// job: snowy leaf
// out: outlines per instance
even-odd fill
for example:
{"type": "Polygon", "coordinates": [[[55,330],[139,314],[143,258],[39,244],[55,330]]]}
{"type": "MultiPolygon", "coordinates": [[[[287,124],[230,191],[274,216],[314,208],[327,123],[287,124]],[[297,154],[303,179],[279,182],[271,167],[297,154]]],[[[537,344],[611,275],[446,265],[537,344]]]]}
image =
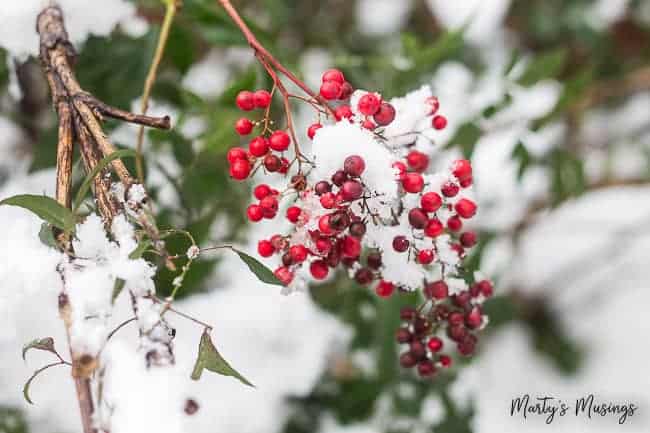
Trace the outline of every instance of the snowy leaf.
{"type": "Polygon", "coordinates": [[[21,207],[30,211],[53,226],[58,228],[66,232],[71,232],[74,227],[74,221],[73,214],[66,208],[50,197],[46,196],[27,194],[23,194],[10,197],[0,201],[0,205],[8,205],[21,207]]]}
{"type": "Polygon", "coordinates": [[[205,330],[201,337],[198,356],[191,377],[194,380],[199,380],[204,369],[226,376],[231,376],[236,378],[248,386],[254,387],[255,386],[251,383],[238,372],[229,365],[227,361],[223,358],[214,345],[207,330],[205,330]]]}
{"type": "Polygon", "coordinates": [[[126,157],[136,157],[136,152],[131,149],[123,149],[114,152],[111,154],[103,158],[86,177],[83,182],[78,191],[74,202],[73,213],[76,213],[91,185],[96,175],[115,159],[126,157]]]}
{"type": "Polygon", "coordinates": [[[283,285],[275,276],[272,271],[260,262],[254,258],[247,254],[243,252],[233,248],[233,250],[257,277],[261,281],[268,284],[283,285]]]}
{"type": "Polygon", "coordinates": [[[527,67],[523,74],[518,81],[522,86],[530,86],[544,79],[551,78],[557,75],[561,70],[565,63],[567,56],[567,52],[566,48],[561,48],[543,54],[535,58],[527,67]]]}
{"type": "Polygon", "coordinates": [[[25,361],[26,353],[31,349],[47,351],[58,355],[55,349],[54,344],[54,339],[51,337],[47,337],[45,338],[32,340],[32,341],[23,346],[22,353],[22,357],[25,361]]]}
{"type": "Polygon", "coordinates": [[[123,289],[125,285],[125,280],[124,280],[120,278],[116,278],[115,281],[111,298],[111,302],[114,304],[117,298],[123,289]]]}

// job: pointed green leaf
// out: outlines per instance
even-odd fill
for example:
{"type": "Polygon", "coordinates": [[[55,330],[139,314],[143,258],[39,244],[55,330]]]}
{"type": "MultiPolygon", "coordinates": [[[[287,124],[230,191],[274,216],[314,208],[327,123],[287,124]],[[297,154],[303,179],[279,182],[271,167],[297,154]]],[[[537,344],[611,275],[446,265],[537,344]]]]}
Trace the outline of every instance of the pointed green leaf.
{"type": "Polygon", "coordinates": [[[39,231],[39,238],[42,243],[47,246],[55,248],[58,247],[52,231],[52,227],[47,223],[43,222],[39,231]]]}
{"type": "Polygon", "coordinates": [[[272,271],[263,264],[251,256],[243,252],[233,248],[232,249],[241,259],[256,276],[259,280],[268,284],[283,285],[275,276],[272,271]]]}
{"type": "Polygon", "coordinates": [[[55,349],[54,344],[54,339],[51,337],[47,337],[45,338],[32,340],[32,341],[23,346],[22,353],[22,357],[24,361],[25,359],[26,353],[31,349],[47,351],[58,355],[55,349]]]}
{"type": "Polygon", "coordinates": [[[27,194],[23,194],[10,197],[0,201],[0,205],[8,205],[21,207],[30,211],[35,214],[48,223],[66,232],[71,232],[74,228],[74,220],[73,215],[70,210],[60,204],[55,200],[47,196],[27,194]]]}
{"type": "Polygon", "coordinates": [[[146,250],[152,243],[150,239],[143,239],[138,245],[129,255],[129,259],[135,260],[141,258],[144,253],[146,250]]]}
{"type": "Polygon", "coordinates": [[[568,53],[566,48],[560,48],[542,54],[533,59],[527,67],[518,81],[522,86],[531,86],[541,80],[554,77],[559,74],[564,66],[568,53]]]}
{"type": "Polygon", "coordinates": [[[96,175],[98,174],[115,159],[127,157],[136,157],[136,152],[131,149],[123,149],[114,152],[100,160],[94,168],[86,177],[79,189],[75,198],[73,212],[75,215],[89,189],[96,175]]]}
{"type": "Polygon", "coordinates": [[[111,302],[114,304],[117,298],[123,289],[125,285],[125,280],[124,280],[120,278],[116,278],[114,284],[113,292],[112,293],[111,302]]]}
{"type": "Polygon", "coordinates": [[[207,330],[202,333],[199,349],[198,356],[191,375],[192,380],[199,380],[204,369],[226,376],[231,376],[238,379],[243,383],[254,388],[254,385],[229,365],[227,361],[223,358],[214,345],[207,330]]]}

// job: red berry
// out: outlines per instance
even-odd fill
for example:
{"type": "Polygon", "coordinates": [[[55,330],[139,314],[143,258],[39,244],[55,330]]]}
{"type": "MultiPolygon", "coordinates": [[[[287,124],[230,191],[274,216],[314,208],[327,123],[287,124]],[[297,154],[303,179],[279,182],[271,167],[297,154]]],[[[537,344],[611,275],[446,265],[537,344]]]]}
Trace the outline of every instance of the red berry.
{"type": "Polygon", "coordinates": [[[478,284],[481,294],[487,298],[488,297],[492,296],[493,292],[493,287],[491,282],[487,280],[483,280],[478,283],[478,284]]]}
{"type": "Polygon", "coordinates": [[[240,159],[231,164],[230,171],[230,176],[237,180],[243,180],[247,178],[251,170],[251,166],[247,159],[240,159]]]}
{"type": "Polygon", "coordinates": [[[239,118],[235,124],[235,128],[236,132],[240,135],[248,135],[252,130],[254,126],[253,122],[246,118],[239,118]]]}
{"type": "Polygon", "coordinates": [[[331,191],[331,185],[326,181],[321,181],[317,182],[314,188],[315,193],[319,196],[331,191]]]}
{"type": "Polygon", "coordinates": [[[277,268],[274,272],[275,277],[285,286],[289,284],[293,279],[294,275],[288,267],[284,266],[277,268]]]}
{"type": "Polygon", "coordinates": [[[310,125],[307,131],[307,134],[310,139],[313,139],[318,129],[322,128],[323,125],[319,123],[315,123],[311,125],[310,125]]]}
{"type": "Polygon", "coordinates": [[[310,263],[310,272],[313,277],[318,280],[321,280],[327,277],[329,270],[328,266],[326,262],[322,260],[318,260],[310,263]]]}
{"type": "Polygon", "coordinates": [[[410,167],[417,172],[421,172],[425,171],[429,164],[429,157],[423,153],[415,150],[410,152],[407,156],[407,162],[410,167]]]}
{"type": "Polygon", "coordinates": [[[449,356],[445,355],[441,355],[439,359],[443,367],[450,367],[452,363],[452,359],[449,356]]]}
{"type": "Polygon", "coordinates": [[[281,158],[280,159],[280,167],[278,171],[278,172],[282,174],[286,174],[288,172],[289,166],[289,162],[287,158],[283,157],[281,158]]]}
{"type": "Polygon", "coordinates": [[[244,90],[245,91],[240,91],[236,97],[236,104],[238,108],[244,111],[249,111],[255,109],[254,95],[252,92],[244,90]]]}
{"type": "Polygon", "coordinates": [[[241,148],[237,147],[232,147],[227,153],[227,159],[230,164],[233,164],[235,161],[240,160],[245,160],[247,159],[247,155],[245,150],[241,148]]]}
{"type": "Polygon", "coordinates": [[[381,100],[376,94],[372,93],[367,93],[359,99],[357,107],[360,113],[367,116],[373,116],[379,109],[381,104],[381,100]]]}
{"type": "Polygon", "coordinates": [[[291,222],[294,223],[298,222],[300,216],[302,212],[300,208],[296,206],[292,206],[287,209],[286,214],[287,219],[291,222]]]}
{"type": "Polygon", "coordinates": [[[424,230],[425,235],[429,237],[436,237],[442,234],[444,229],[443,224],[436,218],[431,218],[428,222],[424,230]]]}
{"type": "Polygon", "coordinates": [[[276,172],[281,169],[282,162],[280,158],[275,155],[269,154],[264,158],[263,163],[267,171],[272,172],[276,172]]]}
{"type": "Polygon", "coordinates": [[[451,312],[448,317],[448,322],[451,326],[458,325],[462,325],[464,322],[464,317],[462,313],[457,311],[453,312],[451,312]]]}
{"type": "Polygon", "coordinates": [[[291,142],[291,140],[289,136],[286,132],[282,131],[274,131],[269,138],[269,147],[274,150],[279,152],[287,150],[291,142]]]}
{"type": "Polygon", "coordinates": [[[322,78],[322,82],[334,81],[340,84],[344,84],[345,83],[345,79],[344,74],[339,70],[334,68],[328,70],[323,73],[322,78]]]}
{"type": "Polygon", "coordinates": [[[264,212],[261,206],[256,204],[252,204],[248,206],[247,211],[247,215],[248,219],[252,222],[256,222],[260,221],[263,217],[264,216],[264,212]]]}
{"type": "Polygon", "coordinates": [[[426,249],[424,250],[419,251],[417,258],[418,263],[422,264],[424,265],[429,264],[433,261],[434,257],[434,254],[432,250],[426,249]]]}
{"type": "Polygon", "coordinates": [[[398,252],[403,252],[407,251],[410,245],[410,243],[408,239],[404,236],[397,236],[393,239],[392,243],[393,249],[398,252]]]}
{"type": "Polygon", "coordinates": [[[275,251],[275,249],[270,241],[266,240],[262,240],[258,242],[258,253],[263,257],[270,257],[275,251]]]}
{"type": "MultiPolygon", "coordinates": [[[[391,296],[394,291],[395,287],[393,283],[390,282],[385,280],[381,280],[375,289],[376,294],[381,297],[385,298],[391,296]]],[[[410,340],[410,335],[409,338],[410,340]]]]}
{"type": "Polygon", "coordinates": [[[326,238],[319,238],[316,242],[316,248],[320,253],[325,254],[329,253],[332,247],[332,244],[330,240],[326,238]]]}
{"type": "Polygon", "coordinates": [[[470,161],[464,159],[460,159],[453,162],[452,167],[452,172],[460,182],[462,182],[472,178],[472,169],[470,161]]]}
{"type": "Polygon", "coordinates": [[[254,104],[256,108],[262,108],[262,109],[266,108],[270,105],[271,101],[271,95],[268,91],[264,90],[257,90],[254,94],[254,104]]]}
{"type": "Polygon", "coordinates": [[[352,94],[354,90],[350,83],[346,81],[342,85],[341,90],[341,94],[339,95],[339,99],[341,100],[345,100],[349,98],[352,94]]]}
{"type": "Polygon", "coordinates": [[[411,173],[406,173],[402,179],[402,185],[405,191],[411,193],[417,193],[423,190],[424,184],[424,178],[418,173],[411,173]]]}
{"type": "Polygon", "coordinates": [[[428,360],[424,360],[420,362],[417,364],[418,374],[422,377],[429,377],[433,375],[436,371],[436,369],[432,361],[428,360]]]}
{"type": "Polygon", "coordinates": [[[349,105],[341,105],[335,109],[335,117],[337,121],[339,121],[345,118],[350,119],[353,115],[353,113],[349,105]]]}
{"type": "Polygon", "coordinates": [[[398,180],[402,180],[407,170],[407,166],[403,162],[399,161],[392,163],[392,168],[396,170],[398,172],[396,176],[398,180]]]}
{"type": "Polygon", "coordinates": [[[353,155],[346,158],[344,162],[344,170],[349,176],[354,177],[358,177],[362,174],[365,169],[365,162],[361,156],[353,155]]]}
{"type": "Polygon", "coordinates": [[[457,216],[455,215],[450,217],[447,221],[447,227],[450,231],[457,232],[461,230],[463,225],[462,220],[457,216]]]}
{"type": "Polygon", "coordinates": [[[435,129],[440,130],[444,129],[445,128],[447,124],[447,120],[444,116],[440,115],[437,115],[433,117],[432,121],[432,125],[435,129]]]}
{"type": "Polygon", "coordinates": [[[348,180],[342,185],[341,190],[341,194],[344,201],[353,201],[359,199],[363,194],[363,186],[358,182],[354,180],[348,180]]]}
{"type": "Polygon", "coordinates": [[[330,225],[330,215],[324,215],[319,218],[318,224],[319,230],[323,235],[330,235],[334,233],[334,231],[330,225]]]}
{"type": "Polygon", "coordinates": [[[320,196],[320,202],[324,209],[331,209],[335,207],[336,202],[336,198],[335,194],[331,192],[328,192],[320,196]]]}
{"type": "Polygon", "coordinates": [[[360,284],[364,285],[368,284],[372,282],[374,278],[374,273],[373,275],[372,271],[367,268],[360,268],[355,272],[355,276],[354,277],[356,282],[360,284]]]}
{"type": "Polygon", "coordinates": [[[342,90],[342,85],[335,81],[326,81],[321,84],[320,90],[320,95],[327,100],[334,100],[338,99],[341,94],[342,90]]]}
{"type": "Polygon", "coordinates": [[[351,235],[357,238],[361,238],[365,235],[367,228],[366,229],[366,224],[360,221],[354,221],[350,226],[349,231],[351,235]]]}
{"type": "Polygon", "coordinates": [[[420,204],[423,210],[427,212],[434,212],[438,210],[442,204],[442,199],[438,193],[434,192],[426,192],[421,198],[420,204]]]}
{"type": "Polygon", "coordinates": [[[270,241],[274,248],[279,251],[279,250],[283,250],[286,248],[287,244],[287,240],[282,236],[278,234],[276,234],[271,237],[270,241]]]}
{"type": "Polygon", "coordinates": [[[367,119],[362,122],[362,126],[363,128],[371,131],[375,129],[376,129],[377,125],[375,125],[375,123],[370,120],[367,119]]]}
{"type": "Polygon", "coordinates": [[[424,359],[426,356],[426,349],[422,342],[415,340],[417,341],[413,341],[410,345],[410,351],[416,359],[421,360],[419,359],[424,359]]]}
{"type": "Polygon", "coordinates": [[[408,218],[410,224],[413,228],[418,229],[424,229],[428,222],[428,217],[422,209],[418,208],[414,208],[409,211],[408,218]]]}
{"type": "Polygon", "coordinates": [[[409,343],[412,339],[412,335],[410,331],[406,328],[399,328],[396,333],[396,338],[397,342],[402,344],[409,343]]]}
{"type": "Polygon", "coordinates": [[[471,231],[467,231],[467,232],[462,233],[460,237],[460,242],[462,246],[466,248],[470,248],[475,245],[477,240],[477,236],[475,232],[471,231]]]}
{"type": "Polygon", "coordinates": [[[308,249],[304,245],[301,244],[297,245],[290,246],[289,253],[294,263],[301,263],[307,258],[308,254],[308,249]]]}
{"type": "Polygon", "coordinates": [[[460,217],[467,219],[472,217],[475,215],[477,207],[474,202],[466,198],[462,198],[455,204],[454,208],[460,217]]]}
{"type": "Polygon", "coordinates": [[[438,98],[434,96],[433,96],[426,98],[425,103],[426,103],[428,108],[427,113],[427,115],[431,115],[435,114],[438,110],[440,105],[439,102],[438,98]]]}
{"type": "Polygon", "coordinates": [[[260,136],[253,139],[249,144],[249,149],[250,153],[254,156],[259,157],[266,155],[268,152],[269,147],[269,143],[267,139],[260,136]]]}
{"type": "Polygon", "coordinates": [[[440,338],[436,337],[431,337],[433,338],[430,338],[427,344],[428,348],[433,352],[437,352],[441,350],[443,346],[443,342],[440,338]]]}
{"type": "Polygon", "coordinates": [[[404,368],[411,368],[415,366],[417,362],[417,360],[413,355],[411,352],[406,352],[402,354],[401,354],[399,359],[400,365],[404,368]]]}
{"type": "Polygon", "coordinates": [[[391,104],[386,102],[382,102],[380,106],[378,111],[374,115],[374,120],[377,124],[381,126],[385,126],[389,124],[394,120],[396,113],[395,108],[391,104]]]}
{"type": "Polygon", "coordinates": [[[469,335],[461,341],[460,341],[457,347],[460,354],[465,356],[469,356],[474,352],[476,344],[476,337],[472,335],[469,335]]]}
{"type": "Polygon", "coordinates": [[[266,197],[270,195],[271,195],[272,191],[270,187],[268,185],[264,184],[259,184],[261,185],[258,185],[254,188],[253,193],[256,199],[261,200],[266,197]]]}
{"type": "Polygon", "coordinates": [[[356,258],[360,256],[361,250],[361,244],[358,238],[351,236],[346,236],[343,238],[341,252],[343,256],[347,258],[356,258]]]}
{"type": "Polygon", "coordinates": [[[460,181],[459,183],[462,188],[467,188],[471,186],[473,182],[473,180],[472,176],[469,177],[460,181]]]}
{"type": "Polygon", "coordinates": [[[441,190],[442,194],[447,197],[453,197],[458,193],[459,189],[458,185],[453,182],[449,181],[442,185],[441,190]]]}
{"type": "Polygon", "coordinates": [[[270,218],[274,217],[278,210],[278,202],[275,196],[270,195],[263,198],[260,202],[260,207],[262,208],[265,218],[270,218]]]}
{"type": "Polygon", "coordinates": [[[482,312],[479,306],[475,306],[465,317],[465,322],[468,327],[472,329],[476,329],[480,327],[483,321],[482,312]]]}
{"type": "Polygon", "coordinates": [[[424,291],[425,296],[430,299],[445,299],[448,295],[448,287],[446,283],[441,280],[429,283],[425,286],[424,291]]]}

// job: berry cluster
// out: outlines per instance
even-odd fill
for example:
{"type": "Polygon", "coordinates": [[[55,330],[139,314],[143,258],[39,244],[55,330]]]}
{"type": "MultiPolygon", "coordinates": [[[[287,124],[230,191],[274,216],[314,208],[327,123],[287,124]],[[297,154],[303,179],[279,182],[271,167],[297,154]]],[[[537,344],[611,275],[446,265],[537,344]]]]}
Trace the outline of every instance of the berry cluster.
{"type": "Polygon", "coordinates": [[[248,206],[247,215],[251,223],[273,218],[283,213],[291,227],[286,234],[279,233],[258,242],[258,253],[266,259],[277,255],[279,263],[273,273],[288,291],[301,289],[308,279],[323,280],[337,268],[344,269],[360,285],[372,285],[379,297],[389,297],[396,291],[422,290],[426,302],[417,309],[406,309],[401,313],[405,324],[397,333],[398,342],[411,345],[400,361],[405,368],[417,366],[420,376],[432,376],[438,367],[452,364],[449,355],[441,355],[445,337],[456,343],[459,353],[465,355],[473,354],[477,339],[475,331],[487,324],[480,305],[492,292],[491,282],[478,278],[477,284],[463,267],[466,251],[476,245],[477,235],[466,227],[478,210],[471,194],[473,179],[471,162],[459,158],[442,170],[434,171],[430,152],[416,141],[404,143],[404,136],[422,136],[445,128],[448,120],[438,113],[440,102],[426,89],[388,103],[377,93],[353,89],[340,70],[332,69],[323,73],[320,96],[334,105],[325,105],[319,110],[319,121],[309,126],[306,132],[312,143],[313,160],[303,156],[296,143],[289,149],[294,134],[290,121],[286,131],[271,129],[268,117],[272,94],[266,91],[242,92],[237,96],[237,106],[244,111],[267,108],[264,118],[256,122],[241,118],[235,126],[238,133],[248,135],[257,125],[263,128],[261,134],[250,141],[247,150],[235,146],[228,153],[231,177],[238,180],[246,179],[261,166],[265,173],[280,172],[290,180],[277,190],[265,183],[257,185],[253,192],[256,201],[248,206]],[[334,122],[322,124],[320,116],[328,111],[334,122]],[[405,135],[404,125],[412,125],[405,135]]]}

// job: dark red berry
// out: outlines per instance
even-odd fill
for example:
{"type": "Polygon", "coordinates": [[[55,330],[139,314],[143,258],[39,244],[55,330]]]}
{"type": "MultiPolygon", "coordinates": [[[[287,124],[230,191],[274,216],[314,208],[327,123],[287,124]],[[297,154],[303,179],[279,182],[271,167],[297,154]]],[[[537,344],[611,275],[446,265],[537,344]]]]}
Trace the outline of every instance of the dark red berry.
{"type": "Polygon", "coordinates": [[[321,195],[331,191],[331,185],[326,181],[320,181],[318,182],[317,182],[314,188],[315,193],[320,196],[321,195]]]}
{"type": "Polygon", "coordinates": [[[342,247],[341,252],[343,257],[352,258],[356,258],[360,256],[361,250],[361,244],[357,237],[349,236],[345,236],[342,241],[342,247]]]}
{"type": "Polygon", "coordinates": [[[395,108],[389,103],[383,102],[380,106],[378,111],[374,115],[374,120],[378,125],[382,126],[386,126],[390,124],[394,120],[396,113],[395,108]]]}
{"type": "Polygon", "coordinates": [[[362,174],[366,167],[365,162],[361,156],[357,155],[353,155],[346,158],[344,162],[344,170],[349,176],[354,177],[358,177],[362,174]]]}
{"type": "Polygon", "coordinates": [[[342,84],[341,89],[341,94],[339,95],[339,99],[341,100],[345,100],[349,98],[352,94],[354,90],[350,83],[346,81],[342,84]]]}
{"type": "Polygon", "coordinates": [[[447,227],[450,231],[457,232],[461,230],[463,225],[462,221],[458,216],[454,215],[449,218],[447,222],[447,227]]]}
{"type": "Polygon", "coordinates": [[[418,229],[424,229],[428,222],[428,217],[426,213],[422,209],[418,208],[414,208],[409,211],[408,218],[410,224],[413,228],[418,229]]]}
{"type": "Polygon", "coordinates": [[[466,325],[471,329],[476,329],[480,327],[483,321],[482,312],[479,306],[475,306],[466,316],[465,321],[466,325]]]}
{"type": "Polygon", "coordinates": [[[425,286],[424,291],[425,296],[430,299],[445,299],[448,295],[448,287],[446,283],[441,280],[429,283],[425,286]]]}
{"type": "Polygon", "coordinates": [[[362,285],[366,285],[372,282],[374,278],[374,275],[370,269],[366,268],[359,268],[355,273],[355,274],[354,278],[356,282],[362,285]]]}
{"type": "Polygon", "coordinates": [[[367,265],[371,268],[377,270],[381,268],[382,264],[382,257],[381,253],[377,252],[372,252],[370,253],[369,253],[366,259],[367,265]]]}
{"type": "Polygon", "coordinates": [[[360,239],[361,238],[365,235],[366,231],[366,224],[357,220],[350,225],[349,231],[351,235],[355,237],[360,239]]]}
{"type": "Polygon", "coordinates": [[[432,361],[428,360],[424,360],[420,362],[419,362],[417,366],[418,374],[422,377],[429,377],[433,375],[435,373],[436,369],[432,361]]]}
{"type": "Polygon", "coordinates": [[[403,307],[400,311],[400,319],[406,321],[410,321],[414,319],[417,314],[417,312],[415,308],[411,307],[403,307]]]}
{"type": "Polygon", "coordinates": [[[439,358],[439,360],[442,366],[446,368],[451,366],[452,364],[452,360],[449,356],[445,355],[441,355],[439,358]]]}
{"type": "Polygon", "coordinates": [[[493,287],[491,282],[487,280],[483,280],[479,282],[478,283],[481,292],[483,296],[488,297],[492,296],[493,292],[493,287]]]}
{"type": "Polygon", "coordinates": [[[282,162],[281,161],[276,155],[269,154],[264,158],[263,163],[263,164],[267,171],[272,172],[277,172],[281,167],[282,162]]]}
{"type": "Polygon", "coordinates": [[[397,236],[393,239],[392,243],[393,249],[398,252],[404,252],[408,250],[410,245],[410,243],[408,239],[404,236],[397,236]]]}
{"type": "Polygon", "coordinates": [[[362,197],[363,193],[363,186],[358,181],[352,180],[348,180],[342,185],[341,190],[342,197],[344,201],[353,201],[358,199],[362,197]]]}
{"type": "Polygon", "coordinates": [[[475,232],[471,231],[467,231],[467,232],[462,233],[460,237],[460,242],[462,246],[466,248],[470,248],[475,245],[477,240],[477,236],[475,232]]]}
{"type": "Polygon", "coordinates": [[[424,359],[426,356],[426,349],[423,343],[419,341],[413,341],[410,345],[410,351],[416,359],[421,360],[419,359],[424,359]]]}
{"type": "Polygon", "coordinates": [[[331,179],[333,184],[339,187],[341,187],[348,178],[347,174],[342,170],[338,170],[333,174],[331,179]]]}
{"type": "Polygon", "coordinates": [[[412,335],[410,331],[406,328],[399,328],[396,333],[396,341],[401,344],[404,344],[410,342],[412,338],[412,335]]]}
{"type": "Polygon", "coordinates": [[[310,272],[313,277],[318,280],[321,280],[327,277],[329,270],[328,266],[326,262],[322,260],[318,260],[310,263],[310,272]]]}
{"type": "Polygon", "coordinates": [[[415,366],[417,362],[417,360],[415,356],[410,352],[406,352],[400,355],[400,365],[404,368],[411,368],[415,366]]]}
{"type": "Polygon", "coordinates": [[[190,416],[195,414],[199,409],[199,404],[193,399],[187,399],[185,403],[184,410],[185,413],[190,416]]]}

